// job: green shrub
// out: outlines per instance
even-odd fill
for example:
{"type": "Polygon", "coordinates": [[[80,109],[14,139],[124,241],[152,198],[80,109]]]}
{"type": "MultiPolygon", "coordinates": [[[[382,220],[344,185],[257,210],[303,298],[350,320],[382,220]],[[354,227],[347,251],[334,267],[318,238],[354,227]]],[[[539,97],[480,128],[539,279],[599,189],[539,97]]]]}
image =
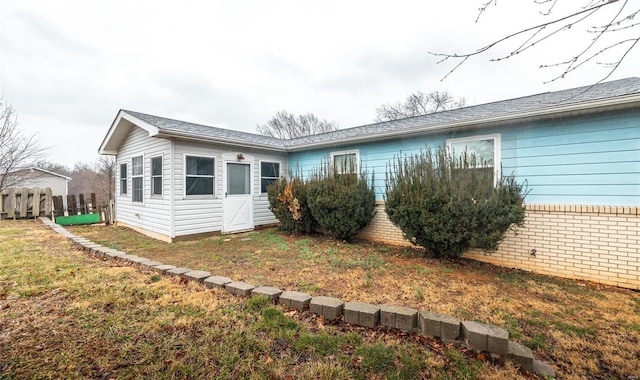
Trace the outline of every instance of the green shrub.
{"type": "Polygon", "coordinates": [[[429,149],[420,154],[402,158],[396,157],[392,165],[388,166],[385,197],[385,210],[393,224],[400,228],[407,239],[413,243],[423,247],[432,254],[438,257],[458,257],[471,247],[481,248],[486,252],[494,252],[510,228],[516,230],[524,224],[525,214],[523,204],[524,197],[523,186],[515,182],[514,176],[502,176],[494,186],[494,170],[478,160],[475,155],[465,152],[456,158],[452,157],[443,145],[434,152],[429,149]]]}
{"type": "Polygon", "coordinates": [[[308,202],[311,213],[325,233],[337,239],[349,240],[371,221],[375,210],[375,193],[367,178],[366,173],[354,174],[333,174],[327,165],[323,165],[315,174],[308,183],[308,202]]]}
{"type": "Polygon", "coordinates": [[[285,231],[307,234],[314,231],[318,225],[310,210],[307,203],[307,185],[298,175],[289,180],[284,178],[267,187],[268,198],[271,210],[281,223],[280,228],[285,231]]]}

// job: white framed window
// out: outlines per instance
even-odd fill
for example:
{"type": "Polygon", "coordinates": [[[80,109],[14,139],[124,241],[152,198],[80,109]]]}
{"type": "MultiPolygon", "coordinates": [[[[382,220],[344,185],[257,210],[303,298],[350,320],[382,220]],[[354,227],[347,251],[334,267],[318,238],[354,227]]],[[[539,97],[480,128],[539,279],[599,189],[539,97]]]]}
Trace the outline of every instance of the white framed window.
{"type": "Polygon", "coordinates": [[[500,177],[501,149],[501,134],[489,134],[487,135],[482,135],[459,138],[448,139],[446,143],[449,151],[455,158],[464,152],[474,153],[480,161],[480,168],[493,168],[493,181],[495,185],[500,177]]]}
{"type": "Polygon", "coordinates": [[[262,161],[260,163],[261,193],[266,195],[268,186],[276,182],[280,177],[280,162],[262,161]]]}
{"type": "Polygon", "coordinates": [[[127,164],[125,163],[121,163],[120,166],[120,194],[122,195],[126,195],[127,193],[127,164]]]}
{"type": "Polygon", "coordinates": [[[350,150],[348,151],[342,151],[332,152],[330,156],[331,158],[331,167],[334,174],[355,174],[359,173],[360,165],[359,150],[350,150]]]}
{"type": "Polygon", "coordinates": [[[163,160],[162,156],[160,156],[151,158],[151,196],[161,196],[162,194],[163,177],[162,173],[163,169],[163,160]]]}
{"type": "Polygon", "coordinates": [[[205,156],[185,155],[185,196],[198,195],[215,195],[215,158],[205,156]]]}
{"type": "Polygon", "coordinates": [[[143,156],[132,157],[132,202],[143,202],[143,156]]]}

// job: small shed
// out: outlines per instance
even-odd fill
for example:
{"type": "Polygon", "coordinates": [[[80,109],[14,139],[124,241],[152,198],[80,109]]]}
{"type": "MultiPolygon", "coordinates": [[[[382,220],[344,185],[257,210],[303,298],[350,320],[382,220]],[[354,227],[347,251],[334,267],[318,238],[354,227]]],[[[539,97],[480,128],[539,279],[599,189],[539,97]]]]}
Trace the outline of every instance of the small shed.
{"type": "Polygon", "coordinates": [[[20,169],[8,173],[8,187],[33,188],[51,188],[52,194],[62,196],[65,200],[68,193],[68,184],[71,178],[67,176],[36,167],[30,167],[26,168],[20,169]]]}

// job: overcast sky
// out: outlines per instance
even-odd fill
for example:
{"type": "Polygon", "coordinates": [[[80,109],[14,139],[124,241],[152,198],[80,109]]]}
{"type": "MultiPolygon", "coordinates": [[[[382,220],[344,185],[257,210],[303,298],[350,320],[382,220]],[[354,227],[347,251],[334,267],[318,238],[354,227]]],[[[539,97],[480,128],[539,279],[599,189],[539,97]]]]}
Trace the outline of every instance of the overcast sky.
{"type": "MultiPolygon", "coordinates": [[[[453,65],[440,63],[426,52],[469,52],[524,26],[534,25],[543,20],[532,0],[498,2],[475,24],[477,13],[484,0],[415,1],[188,1],[138,1],[0,0],[0,94],[17,112],[19,124],[27,133],[37,133],[48,147],[47,155],[50,161],[70,166],[79,161],[88,162],[97,158],[97,149],[120,108],[251,133],[282,109],[297,114],[311,112],[347,128],[373,122],[376,106],[401,100],[414,91],[444,90],[467,99],[467,104],[472,105],[591,84],[607,72],[591,64],[563,79],[547,85],[543,83],[561,72],[556,69],[542,69],[538,66],[568,58],[584,39],[586,27],[598,23],[596,19],[567,36],[503,62],[491,63],[489,59],[509,51],[509,44],[503,50],[468,61],[448,79],[440,81],[453,65]]],[[[611,80],[640,75],[640,48],[630,54],[611,80]]]]}

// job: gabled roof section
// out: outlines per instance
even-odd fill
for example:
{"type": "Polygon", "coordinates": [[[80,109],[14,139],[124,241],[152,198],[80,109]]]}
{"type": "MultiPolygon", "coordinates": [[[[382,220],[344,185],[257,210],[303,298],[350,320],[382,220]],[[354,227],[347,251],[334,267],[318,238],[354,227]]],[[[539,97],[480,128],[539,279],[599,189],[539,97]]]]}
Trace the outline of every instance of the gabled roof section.
{"type": "Polygon", "coordinates": [[[137,126],[147,131],[150,137],[156,136],[160,133],[158,128],[131,114],[124,110],[120,110],[114,120],[100,146],[99,151],[100,154],[109,155],[116,155],[125,139],[134,126],[137,126]]]}
{"type": "Polygon", "coordinates": [[[585,114],[596,112],[629,108],[640,108],[640,78],[634,77],[566,90],[545,93],[408,118],[372,124],[288,140],[181,121],[132,111],[120,110],[101,145],[99,150],[101,154],[115,155],[130,131],[135,125],[148,131],[150,137],[171,138],[279,151],[292,151],[407,136],[460,128],[474,128],[533,120],[542,120],[555,117],[585,114]]]}
{"type": "Polygon", "coordinates": [[[192,123],[126,110],[120,110],[99,150],[100,154],[116,154],[119,148],[133,126],[141,127],[148,132],[150,137],[167,138],[174,138],[204,142],[219,143],[227,145],[231,145],[281,151],[285,151],[283,140],[266,136],[192,123]]]}

